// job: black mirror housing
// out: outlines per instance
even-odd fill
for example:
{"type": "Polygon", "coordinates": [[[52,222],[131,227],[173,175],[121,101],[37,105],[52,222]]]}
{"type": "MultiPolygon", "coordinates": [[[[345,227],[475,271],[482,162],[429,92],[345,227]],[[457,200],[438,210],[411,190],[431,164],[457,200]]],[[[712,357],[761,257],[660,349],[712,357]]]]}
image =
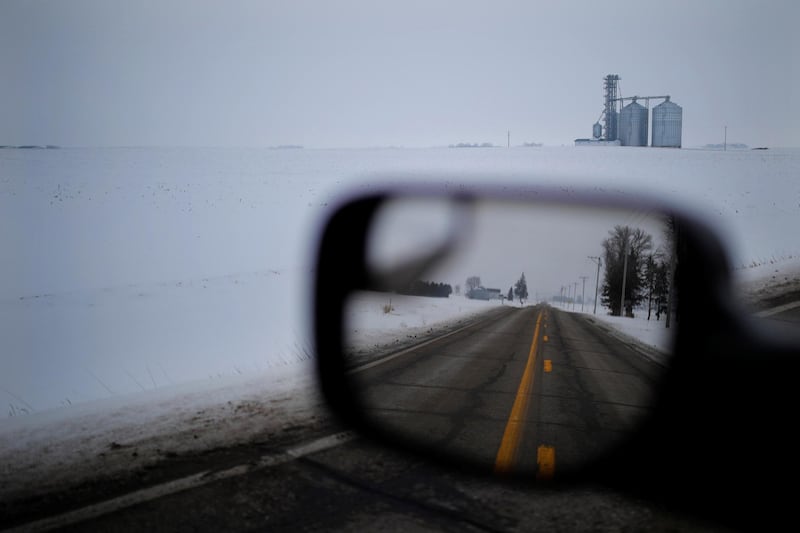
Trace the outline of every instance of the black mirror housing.
{"type": "MultiPolygon", "coordinates": [[[[671,213],[678,222],[676,286],[680,295],[677,304],[679,320],[674,345],[674,355],[658,387],[654,409],[636,433],[583,468],[567,472],[548,482],[548,487],[577,483],[599,484],[646,497],[710,518],[724,517],[734,528],[776,523],[788,513],[788,493],[777,488],[779,481],[792,479],[799,469],[795,452],[800,441],[783,428],[792,421],[796,402],[793,384],[800,370],[797,346],[791,342],[761,338],[751,330],[732,300],[731,273],[725,248],[715,234],[697,215],[646,197],[619,197],[576,189],[495,185],[451,188],[443,184],[427,186],[390,186],[370,194],[347,198],[331,211],[319,238],[314,294],[314,338],[319,385],[328,404],[343,424],[378,442],[414,453],[441,464],[483,475],[493,475],[491,470],[382,426],[368,416],[359,388],[353,381],[344,352],[343,311],[348,294],[371,287],[366,250],[369,229],[378,210],[390,199],[401,197],[513,200],[589,207],[623,207],[671,213]]],[[[503,479],[525,483],[538,483],[533,477],[510,474],[503,479]]]]}

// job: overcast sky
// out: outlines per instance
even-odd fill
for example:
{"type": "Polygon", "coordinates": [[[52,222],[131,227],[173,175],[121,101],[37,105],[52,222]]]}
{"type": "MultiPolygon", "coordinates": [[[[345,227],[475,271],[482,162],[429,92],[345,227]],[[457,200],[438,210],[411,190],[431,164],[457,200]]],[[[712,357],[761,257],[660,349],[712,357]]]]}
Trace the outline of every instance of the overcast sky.
{"type": "Polygon", "coordinates": [[[652,237],[652,248],[649,252],[666,254],[664,215],[654,210],[605,208],[593,210],[583,207],[571,209],[567,206],[555,204],[534,206],[530,203],[486,202],[475,205],[468,213],[469,225],[455,215],[453,205],[432,200],[426,201],[403,200],[386,205],[378,214],[369,240],[368,259],[373,269],[380,273],[390,272],[408,261],[410,257],[420,258],[445,243],[456,227],[464,229],[456,249],[422,278],[464,286],[468,276],[479,276],[486,287],[501,288],[504,292],[519,279],[524,269],[531,298],[557,295],[564,282],[581,283],[580,276],[586,276],[588,289],[593,295],[597,276],[595,264],[587,256],[604,256],[602,243],[617,224],[641,229],[652,237]],[[536,246],[519,246],[530,241],[536,246]]]}
{"type": "Polygon", "coordinates": [[[795,0],[643,1],[398,1],[224,1],[6,0],[0,6],[0,144],[266,146],[296,143],[307,147],[434,146],[465,142],[505,143],[508,129],[514,145],[532,141],[558,145],[589,136],[603,106],[602,78],[609,73],[620,74],[622,96],[669,94],[683,109],[683,146],[722,142],[726,124],[729,141],[758,146],[800,146],[800,3],[795,0]]]}

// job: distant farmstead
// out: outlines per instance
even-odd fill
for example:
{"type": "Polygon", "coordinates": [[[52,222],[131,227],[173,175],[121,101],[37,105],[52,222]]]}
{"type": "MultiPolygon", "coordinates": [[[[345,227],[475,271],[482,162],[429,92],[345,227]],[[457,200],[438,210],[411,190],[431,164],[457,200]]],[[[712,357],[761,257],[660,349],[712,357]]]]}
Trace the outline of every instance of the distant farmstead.
{"type": "Polygon", "coordinates": [[[486,300],[501,299],[501,289],[478,287],[471,290],[466,293],[466,296],[471,299],[486,300]]]}

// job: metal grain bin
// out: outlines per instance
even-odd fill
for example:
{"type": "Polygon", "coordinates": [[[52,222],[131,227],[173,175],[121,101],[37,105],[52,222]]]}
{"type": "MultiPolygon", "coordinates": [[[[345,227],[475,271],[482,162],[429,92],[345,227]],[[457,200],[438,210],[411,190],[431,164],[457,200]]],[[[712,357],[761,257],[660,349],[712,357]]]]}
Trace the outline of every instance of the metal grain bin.
{"type": "Polygon", "coordinates": [[[665,101],[653,108],[652,113],[652,146],[657,147],[670,147],[681,148],[682,119],[682,108],[673,102],[667,97],[665,101]]]}
{"type": "Polygon", "coordinates": [[[622,108],[619,117],[619,138],[622,146],[647,146],[648,136],[648,112],[646,108],[635,101],[622,108]]]}

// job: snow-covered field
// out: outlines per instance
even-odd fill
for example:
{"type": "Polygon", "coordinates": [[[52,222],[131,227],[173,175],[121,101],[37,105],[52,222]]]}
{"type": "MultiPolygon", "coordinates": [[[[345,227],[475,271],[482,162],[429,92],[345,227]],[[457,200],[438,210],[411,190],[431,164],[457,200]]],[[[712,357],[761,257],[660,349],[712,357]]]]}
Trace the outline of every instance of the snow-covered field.
{"type": "MultiPolygon", "coordinates": [[[[0,421],[0,497],[16,473],[34,481],[56,466],[83,460],[105,461],[136,446],[142,461],[153,460],[167,449],[178,452],[246,440],[267,426],[277,430],[317,401],[312,378],[308,305],[315,239],[322,216],[343,190],[365,190],[375,185],[374,174],[402,173],[408,180],[426,181],[433,172],[457,176],[464,181],[495,179],[605,188],[623,195],[630,191],[649,192],[702,211],[728,242],[738,282],[753,297],[779,283],[794,283],[800,272],[800,150],[720,151],[582,147],[459,150],[447,149],[298,150],[167,148],[0,150],[0,247],[4,252],[0,273],[0,421]],[[172,433],[167,443],[154,437],[172,433]]],[[[394,301],[395,314],[384,314],[377,300],[355,309],[369,327],[354,338],[366,347],[396,335],[421,334],[436,325],[480,310],[482,304],[451,296],[449,300],[425,299],[422,307],[394,301]]],[[[654,346],[659,343],[647,331],[628,331],[654,346]]]]}

